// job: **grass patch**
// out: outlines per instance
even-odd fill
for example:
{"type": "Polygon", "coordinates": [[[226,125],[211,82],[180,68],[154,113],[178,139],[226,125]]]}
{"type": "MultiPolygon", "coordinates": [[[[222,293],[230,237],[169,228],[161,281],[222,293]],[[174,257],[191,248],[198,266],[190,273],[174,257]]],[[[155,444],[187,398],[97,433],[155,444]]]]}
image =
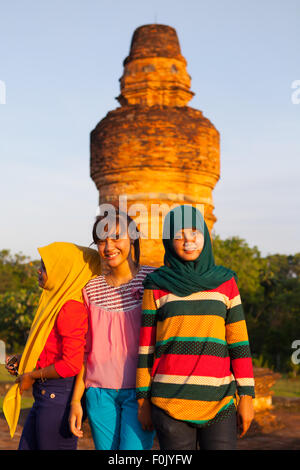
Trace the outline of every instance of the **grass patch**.
{"type": "Polygon", "coordinates": [[[276,382],[273,386],[272,389],[274,392],[274,396],[289,397],[293,398],[300,397],[300,377],[295,378],[291,378],[283,377],[277,381],[276,382]]]}
{"type": "MultiPolygon", "coordinates": [[[[3,364],[0,364],[0,382],[9,383],[14,383],[16,379],[16,377],[9,374],[3,364]]],[[[21,404],[21,409],[31,408],[32,405],[34,400],[33,397],[22,397],[21,404]]],[[[4,393],[0,398],[0,409],[2,412],[3,406],[4,393]]]]}
{"type": "Polygon", "coordinates": [[[16,377],[10,375],[4,365],[5,364],[0,364],[0,382],[14,382],[16,378],[16,377]]]}
{"type": "MultiPolygon", "coordinates": [[[[31,397],[23,397],[21,401],[21,409],[24,409],[31,408],[34,401],[35,400],[31,397]]],[[[2,395],[0,398],[0,408],[3,413],[3,402],[4,398],[2,395]]]]}

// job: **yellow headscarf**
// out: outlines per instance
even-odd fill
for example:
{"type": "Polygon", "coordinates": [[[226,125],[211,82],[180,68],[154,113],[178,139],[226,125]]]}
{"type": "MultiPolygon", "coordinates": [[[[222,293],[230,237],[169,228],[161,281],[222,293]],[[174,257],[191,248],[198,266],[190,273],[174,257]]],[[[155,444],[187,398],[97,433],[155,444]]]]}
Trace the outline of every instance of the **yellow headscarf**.
{"type": "MultiPolygon", "coordinates": [[[[47,280],[40,299],[36,314],[34,318],[20,363],[18,369],[20,374],[32,371],[36,366],[37,361],[44,347],[48,337],[54,325],[57,316],[64,304],[69,300],[83,301],[82,294],[82,290],[85,285],[91,278],[95,277],[101,273],[100,257],[98,253],[93,249],[76,245],[71,243],[60,242],[56,242],[38,249],[45,266],[47,274],[47,280]]],[[[14,384],[9,390],[4,398],[3,407],[3,411],[9,426],[11,438],[14,435],[19,417],[21,404],[21,397],[19,388],[19,384],[14,384]]]]}

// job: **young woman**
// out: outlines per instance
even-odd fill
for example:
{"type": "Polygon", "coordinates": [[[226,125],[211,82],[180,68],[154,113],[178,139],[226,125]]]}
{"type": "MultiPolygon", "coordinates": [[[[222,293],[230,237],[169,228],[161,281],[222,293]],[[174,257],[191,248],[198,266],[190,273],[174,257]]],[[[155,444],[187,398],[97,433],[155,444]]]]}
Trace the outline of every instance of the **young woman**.
{"type": "Polygon", "coordinates": [[[138,450],[151,449],[153,442],[153,431],[143,430],[137,418],[136,383],[136,375],[139,335],[141,320],[141,307],[143,288],[142,281],[153,268],[139,265],[139,239],[133,236],[136,232],[136,227],[131,218],[117,211],[115,223],[108,224],[106,232],[101,234],[99,228],[106,217],[98,217],[93,228],[93,240],[97,245],[100,257],[105,264],[102,272],[108,272],[88,282],[83,291],[85,301],[89,314],[89,328],[87,337],[86,360],[81,372],[77,378],[71,404],[70,427],[75,436],[82,437],[81,423],[82,416],[81,398],[86,386],[86,409],[96,450],[138,450]],[[128,232],[133,226],[133,234],[128,232]]]}
{"type": "Polygon", "coordinates": [[[164,220],[163,241],[165,251],[164,266],[149,274],[144,283],[143,311],[137,377],[137,395],[139,406],[139,419],[144,429],[151,427],[153,421],[161,449],[186,450],[197,449],[197,441],[202,449],[216,450],[225,449],[236,449],[237,419],[242,428],[241,436],[245,434],[253,418],[254,383],[250,351],[245,320],[234,272],[222,266],[215,266],[209,233],[201,213],[191,206],[184,205],[171,210],[164,220]],[[236,413],[235,398],[236,390],[239,398],[236,413]]]}
{"type": "Polygon", "coordinates": [[[22,357],[18,366],[18,376],[15,384],[8,392],[4,400],[3,409],[10,428],[12,437],[16,428],[20,410],[21,394],[33,386],[33,395],[35,400],[24,426],[18,450],[75,450],[77,445],[77,438],[70,432],[68,424],[69,406],[74,380],[82,366],[88,321],[86,308],[83,303],[82,290],[87,281],[100,273],[101,268],[97,252],[89,248],[79,246],[69,243],[61,243],[57,242],[39,249],[41,257],[41,266],[38,271],[39,277],[39,284],[43,289],[39,304],[22,357]]]}

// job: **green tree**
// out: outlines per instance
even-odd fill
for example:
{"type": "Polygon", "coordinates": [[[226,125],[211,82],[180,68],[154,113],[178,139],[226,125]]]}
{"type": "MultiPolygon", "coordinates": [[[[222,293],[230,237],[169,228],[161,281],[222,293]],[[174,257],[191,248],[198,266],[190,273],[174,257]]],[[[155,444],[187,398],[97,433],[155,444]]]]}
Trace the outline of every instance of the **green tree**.
{"type": "Polygon", "coordinates": [[[37,277],[37,268],[40,261],[30,261],[29,258],[20,253],[12,255],[9,250],[0,250],[0,330],[1,334],[0,338],[6,343],[7,352],[18,352],[22,350],[25,344],[35,311],[37,306],[41,291],[38,286],[37,277]]]}
{"type": "Polygon", "coordinates": [[[25,344],[32,322],[39,300],[40,292],[34,291],[30,291],[25,289],[21,289],[17,292],[9,292],[4,294],[0,294],[0,324],[1,338],[6,344],[7,352],[21,352],[25,344]]]}
{"type": "Polygon", "coordinates": [[[12,255],[9,250],[0,250],[0,293],[11,292],[21,289],[36,289],[37,279],[37,273],[36,271],[40,261],[30,261],[29,258],[20,253],[12,255]]]}
{"type": "Polygon", "coordinates": [[[297,370],[291,361],[292,350],[291,346],[293,341],[300,338],[300,324],[299,320],[300,306],[300,283],[299,279],[300,267],[300,254],[290,255],[275,254],[263,258],[256,247],[249,247],[245,240],[238,237],[232,237],[222,241],[219,236],[213,236],[213,246],[216,263],[224,265],[234,270],[238,276],[238,285],[243,303],[247,324],[251,348],[253,356],[281,371],[297,370]]]}
{"type": "Polygon", "coordinates": [[[261,278],[265,263],[257,247],[250,248],[246,241],[238,237],[233,237],[223,240],[219,236],[215,235],[213,237],[213,250],[216,264],[221,264],[235,271],[238,277],[238,286],[243,302],[247,302],[248,306],[257,304],[263,298],[264,290],[261,284],[261,278]]]}
{"type": "Polygon", "coordinates": [[[299,278],[300,266],[300,254],[290,255],[283,255],[277,254],[266,257],[266,268],[262,282],[265,290],[263,306],[264,310],[263,314],[259,313],[256,318],[256,335],[262,323],[268,328],[268,333],[265,337],[261,347],[263,354],[269,357],[277,369],[282,370],[293,370],[295,373],[296,369],[291,361],[292,350],[291,347],[293,341],[300,338],[300,324],[299,320],[300,306],[300,282],[299,278]]]}

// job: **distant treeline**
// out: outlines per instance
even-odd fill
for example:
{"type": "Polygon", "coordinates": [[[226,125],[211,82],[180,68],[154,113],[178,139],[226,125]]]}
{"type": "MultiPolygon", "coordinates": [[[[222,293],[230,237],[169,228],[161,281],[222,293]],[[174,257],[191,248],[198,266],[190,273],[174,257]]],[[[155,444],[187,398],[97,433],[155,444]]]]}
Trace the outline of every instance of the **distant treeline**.
{"type": "MultiPolygon", "coordinates": [[[[213,236],[213,245],[216,264],[221,264],[235,270],[238,276],[238,285],[244,306],[252,354],[256,365],[266,366],[278,371],[296,373],[300,370],[300,365],[293,364],[291,357],[293,353],[292,344],[295,340],[300,340],[300,253],[293,255],[284,255],[278,254],[262,257],[257,247],[249,247],[245,240],[238,237],[234,237],[223,240],[218,236],[213,236]]],[[[1,250],[0,255],[0,339],[5,341],[8,352],[22,352],[38,302],[42,290],[38,287],[36,270],[39,265],[39,261],[30,262],[28,258],[21,254],[12,255],[9,250],[1,250]]]]}

